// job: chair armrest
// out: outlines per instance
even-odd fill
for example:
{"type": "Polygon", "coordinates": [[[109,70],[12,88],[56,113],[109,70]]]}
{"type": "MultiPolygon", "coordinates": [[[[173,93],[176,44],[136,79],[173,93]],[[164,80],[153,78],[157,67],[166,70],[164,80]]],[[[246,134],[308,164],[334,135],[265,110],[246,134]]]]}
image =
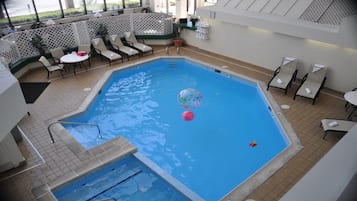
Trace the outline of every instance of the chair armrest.
{"type": "Polygon", "coordinates": [[[306,73],[302,79],[302,83],[307,79],[308,73],[306,73]]]}
{"type": "Polygon", "coordinates": [[[297,68],[294,72],[293,77],[294,82],[296,80],[296,76],[297,76],[298,71],[297,68]]]}
{"type": "Polygon", "coordinates": [[[276,76],[280,71],[281,67],[279,66],[274,72],[274,76],[276,76]]]}
{"type": "Polygon", "coordinates": [[[101,50],[97,48],[94,48],[95,51],[99,54],[101,54],[101,50]]]}

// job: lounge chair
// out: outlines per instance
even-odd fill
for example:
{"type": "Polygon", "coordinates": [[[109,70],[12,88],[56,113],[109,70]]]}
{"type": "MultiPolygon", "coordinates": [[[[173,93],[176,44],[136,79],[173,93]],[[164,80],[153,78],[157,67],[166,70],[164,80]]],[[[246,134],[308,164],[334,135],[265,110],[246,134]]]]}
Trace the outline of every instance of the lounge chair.
{"type": "Polygon", "coordinates": [[[139,55],[139,51],[130,47],[126,46],[122,43],[121,38],[117,35],[111,35],[109,38],[114,50],[116,50],[126,55],[129,61],[129,57],[136,55],[139,55]]]}
{"type": "Polygon", "coordinates": [[[321,121],[321,125],[324,131],[323,139],[325,139],[329,131],[340,132],[345,133],[349,131],[355,124],[356,126],[356,122],[344,120],[332,119],[322,119],[321,121]]]}
{"type": "Polygon", "coordinates": [[[298,70],[297,69],[297,60],[296,58],[288,57],[284,57],[282,61],[282,64],[276,69],[272,78],[268,83],[267,90],[269,90],[269,87],[274,87],[282,89],[285,91],[285,95],[287,94],[287,90],[291,87],[293,79],[295,81],[298,70]]]}
{"type": "Polygon", "coordinates": [[[109,60],[109,64],[111,64],[112,61],[116,60],[121,59],[123,63],[123,59],[122,56],[110,50],[108,50],[103,41],[101,38],[94,38],[96,39],[92,39],[92,44],[94,48],[95,52],[109,60]]]}
{"type": "Polygon", "coordinates": [[[47,57],[41,56],[39,60],[38,61],[42,63],[46,69],[48,73],[47,75],[47,79],[49,79],[50,74],[52,74],[52,72],[56,71],[60,71],[62,78],[63,76],[63,69],[64,65],[62,64],[56,64],[52,65],[46,58],[47,57]]]}
{"type": "Polygon", "coordinates": [[[137,40],[133,32],[126,32],[125,34],[125,38],[127,42],[128,42],[131,47],[135,47],[134,48],[139,50],[142,54],[144,53],[149,52],[153,53],[155,51],[152,48],[152,47],[145,45],[147,44],[139,43],[137,40]]]}
{"type": "Polygon", "coordinates": [[[80,44],[78,47],[78,52],[80,51],[84,51],[88,56],[89,57],[88,60],[89,66],[91,66],[91,52],[92,54],[91,48],[91,44],[80,44]]]}
{"type": "Polygon", "coordinates": [[[315,104],[316,98],[317,98],[322,87],[323,87],[326,80],[326,75],[327,69],[328,68],[323,65],[318,64],[314,64],[311,68],[309,73],[305,74],[299,87],[294,96],[294,101],[297,95],[298,96],[299,96],[311,99],[313,100],[312,104],[315,104]]]}
{"type": "Polygon", "coordinates": [[[51,55],[53,58],[55,63],[60,63],[60,60],[63,55],[64,57],[64,52],[62,48],[60,47],[56,48],[50,50],[51,55]]]}

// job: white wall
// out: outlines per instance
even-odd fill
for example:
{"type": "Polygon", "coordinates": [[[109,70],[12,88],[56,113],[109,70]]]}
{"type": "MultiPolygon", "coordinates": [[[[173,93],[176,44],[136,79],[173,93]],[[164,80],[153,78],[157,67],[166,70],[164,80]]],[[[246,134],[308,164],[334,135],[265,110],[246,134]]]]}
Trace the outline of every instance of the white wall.
{"type": "Polygon", "coordinates": [[[205,40],[195,39],[195,31],[184,30],[182,36],[188,44],[206,50],[251,63],[273,70],[279,65],[283,56],[290,56],[298,58],[300,62],[298,77],[301,78],[308,70],[311,64],[316,63],[326,64],[329,68],[325,86],[342,92],[350,90],[357,87],[357,50],[338,47],[338,46],[286,35],[275,33],[271,31],[265,30],[214,20],[210,20],[209,40],[205,40]]]}
{"type": "MultiPolygon", "coordinates": [[[[342,193],[357,172],[357,156],[356,158],[357,150],[355,144],[357,140],[357,126],[355,125],[325,156],[300,180],[279,200],[282,201],[337,201],[342,193]]],[[[348,195],[343,195],[347,198],[356,197],[356,191],[346,192],[352,194],[348,195]]],[[[347,199],[351,201],[356,199],[347,199]]]]}

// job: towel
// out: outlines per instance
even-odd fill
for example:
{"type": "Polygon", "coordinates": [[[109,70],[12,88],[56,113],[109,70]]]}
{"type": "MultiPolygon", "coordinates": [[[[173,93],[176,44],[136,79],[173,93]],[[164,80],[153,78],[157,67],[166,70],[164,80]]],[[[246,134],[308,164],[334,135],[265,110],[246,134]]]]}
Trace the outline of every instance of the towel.
{"type": "Polygon", "coordinates": [[[320,70],[325,67],[324,65],[320,64],[314,64],[313,67],[312,72],[316,72],[320,70]]]}
{"type": "Polygon", "coordinates": [[[283,62],[282,66],[283,65],[285,65],[295,60],[297,58],[289,57],[284,57],[283,62]]]}
{"type": "Polygon", "coordinates": [[[110,35],[111,40],[114,41],[115,41],[116,37],[116,35],[110,35]]]}
{"type": "Polygon", "coordinates": [[[96,38],[92,40],[94,44],[94,45],[98,45],[99,41],[99,38],[96,38]]]}
{"type": "Polygon", "coordinates": [[[279,78],[276,80],[278,84],[283,84],[283,81],[279,78]]]}
{"type": "Polygon", "coordinates": [[[310,94],[311,92],[312,91],[308,88],[305,88],[306,93],[310,94]]]}
{"type": "Polygon", "coordinates": [[[332,122],[331,122],[327,125],[330,127],[334,127],[338,126],[338,122],[334,121],[332,122]]]}

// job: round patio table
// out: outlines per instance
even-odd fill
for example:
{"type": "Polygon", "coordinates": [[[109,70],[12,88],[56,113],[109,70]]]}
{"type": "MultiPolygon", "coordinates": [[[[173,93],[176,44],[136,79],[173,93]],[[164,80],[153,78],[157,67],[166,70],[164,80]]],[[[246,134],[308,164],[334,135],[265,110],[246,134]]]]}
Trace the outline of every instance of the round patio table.
{"type": "Polygon", "coordinates": [[[75,52],[73,52],[70,54],[65,55],[60,58],[60,62],[63,63],[74,64],[73,67],[74,76],[76,73],[75,68],[77,63],[79,63],[81,66],[81,62],[82,62],[88,59],[89,58],[88,54],[83,55],[85,56],[80,56],[75,52]]]}

